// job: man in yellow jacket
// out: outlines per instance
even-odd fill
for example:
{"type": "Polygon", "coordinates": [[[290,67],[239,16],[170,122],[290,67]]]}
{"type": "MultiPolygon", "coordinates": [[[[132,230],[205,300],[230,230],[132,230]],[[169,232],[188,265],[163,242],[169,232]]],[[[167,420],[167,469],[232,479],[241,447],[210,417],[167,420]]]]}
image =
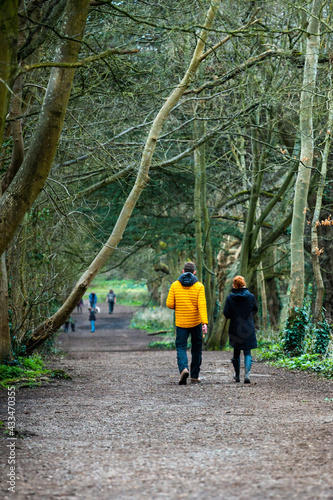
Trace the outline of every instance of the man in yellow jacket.
{"type": "Polygon", "coordinates": [[[180,374],[179,385],[187,385],[187,379],[191,374],[191,382],[196,383],[200,382],[199,375],[202,356],[202,334],[207,332],[207,328],[208,320],[204,285],[199,282],[195,275],[196,273],[194,262],[186,262],[181,276],[171,286],[166,303],[167,307],[171,309],[175,309],[176,337],[177,361],[180,374]],[[187,346],[188,335],[191,334],[191,342],[192,346],[191,353],[192,360],[191,361],[190,374],[188,369],[187,346]]]}

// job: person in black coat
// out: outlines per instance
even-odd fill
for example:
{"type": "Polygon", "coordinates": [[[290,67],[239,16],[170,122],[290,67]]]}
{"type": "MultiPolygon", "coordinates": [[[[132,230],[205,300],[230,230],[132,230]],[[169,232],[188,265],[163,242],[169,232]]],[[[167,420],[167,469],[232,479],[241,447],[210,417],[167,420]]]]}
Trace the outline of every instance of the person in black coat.
{"type": "Polygon", "coordinates": [[[244,358],[245,374],[244,383],[250,383],[249,377],[252,364],[251,349],[257,348],[257,343],[253,316],[258,310],[256,299],[249,291],[246,287],[245,279],[241,276],[236,276],[233,280],[233,287],[232,291],[227,298],[223,313],[226,318],[230,319],[229,334],[229,345],[234,348],[234,352],[232,360],[235,371],[234,380],[240,383],[240,354],[243,349],[244,352],[244,358]]]}

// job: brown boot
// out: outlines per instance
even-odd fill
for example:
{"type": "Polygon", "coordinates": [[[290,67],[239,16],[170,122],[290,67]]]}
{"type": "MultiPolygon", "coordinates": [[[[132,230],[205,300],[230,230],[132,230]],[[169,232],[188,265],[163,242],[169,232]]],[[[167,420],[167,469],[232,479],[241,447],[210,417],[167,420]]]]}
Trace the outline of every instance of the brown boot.
{"type": "Polygon", "coordinates": [[[186,385],[187,383],[187,379],[189,376],[189,370],[186,368],[185,368],[181,371],[180,376],[179,385],[186,385]]]}

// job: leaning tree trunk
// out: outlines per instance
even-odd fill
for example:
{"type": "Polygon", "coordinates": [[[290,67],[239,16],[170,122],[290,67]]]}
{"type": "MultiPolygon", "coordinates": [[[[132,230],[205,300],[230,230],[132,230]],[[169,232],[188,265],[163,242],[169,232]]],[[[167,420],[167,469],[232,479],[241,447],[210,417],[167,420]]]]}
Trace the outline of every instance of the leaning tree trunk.
{"type": "Polygon", "coordinates": [[[143,152],[140,165],[134,186],[125,202],[111,235],[87,270],[81,277],[61,308],[51,317],[46,320],[35,329],[30,337],[26,339],[26,349],[29,354],[60,328],[68,316],[72,312],[94,278],[109,258],[121,240],[129,219],[141,193],[149,180],[148,174],[158,137],[163,125],[169,114],[190,85],[200,64],[213,50],[204,51],[206,41],[214,20],[220,0],[213,0],[207,14],[204,26],[199,35],[196,47],[189,66],[182,80],[177,86],[166,101],[157,115],[151,127],[143,152]]]}
{"type": "Polygon", "coordinates": [[[317,72],[319,44],[320,40],[319,30],[320,26],[320,15],[323,2],[320,0],[313,0],[311,15],[307,35],[307,41],[302,91],[300,105],[300,117],[301,149],[297,180],[296,181],[291,232],[291,274],[290,309],[291,313],[296,307],[301,308],[303,304],[304,294],[304,231],[308,192],[310,183],[311,171],[313,163],[313,96],[315,92],[317,72]]]}
{"type": "Polygon", "coordinates": [[[333,105],[332,90],[329,91],[329,114],[327,127],[327,131],[325,139],[325,145],[321,168],[320,176],[316,198],[316,203],[312,221],[311,232],[311,249],[312,263],[316,287],[314,318],[315,325],[320,321],[320,316],[322,311],[324,295],[324,284],[321,272],[319,259],[321,252],[319,248],[318,237],[318,233],[317,229],[320,224],[319,220],[322,203],[322,199],[324,190],[327,171],[328,158],[332,139],[333,115],[333,105]]]}
{"type": "MultiPolygon", "coordinates": [[[[16,54],[17,50],[18,24],[18,0],[5,0],[0,3],[0,107],[0,144],[2,144],[6,116],[8,111],[11,89],[14,82],[14,75],[16,70],[17,62],[16,54]]],[[[5,253],[3,249],[0,253],[0,362],[6,358],[10,358],[12,354],[8,317],[8,286],[5,253]]],[[[0,178],[0,198],[2,194],[1,183],[0,178]]]]}

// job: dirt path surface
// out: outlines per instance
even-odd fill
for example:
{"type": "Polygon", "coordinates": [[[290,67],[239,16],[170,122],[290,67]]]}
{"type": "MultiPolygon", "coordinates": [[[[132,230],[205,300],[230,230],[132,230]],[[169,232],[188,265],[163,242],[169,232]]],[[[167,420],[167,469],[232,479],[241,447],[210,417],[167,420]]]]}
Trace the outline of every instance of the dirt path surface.
{"type": "Polygon", "coordinates": [[[8,493],[5,476],[8,472],[6,440],[2,438],[1,498],[38,499],[115,499],[119,500],[164,499],[212,500],[217,499],[333,499],[333,402],[325,400],[333,397],[332,382],[318,379],[311,375],[288,372],[257,363],[252,367],[252,385],[233,384],[230,353],[204,352],[201,385],[179,386],[175,352],[149,351],[146,346],[151,339],[142,332],[128,329],[130,309],[117,306],[114,315],[108,315],[104,305],[98,318],[96,334],[89,333],[86,309],[81,317],[76,315],[77,331],[61,338],[62,348],[68,351],[67,356],[52,362],[72,375],[73,381],[61,380],[41,388],[17,390],[16,426],[31,435],[16,442],[16,494],[8,493]]]}

